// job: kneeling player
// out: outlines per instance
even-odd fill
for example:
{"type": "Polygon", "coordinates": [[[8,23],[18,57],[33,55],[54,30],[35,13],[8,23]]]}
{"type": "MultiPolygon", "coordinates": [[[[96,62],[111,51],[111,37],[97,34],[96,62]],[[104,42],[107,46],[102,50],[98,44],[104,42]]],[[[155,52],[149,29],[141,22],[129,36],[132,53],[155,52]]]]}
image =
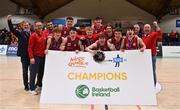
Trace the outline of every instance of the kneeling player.
{"type": "Polygon", "coordinates": [[[115,48],[113,44],[109,43],[106,39],[106,35],[102,34],[98,37],[100,38],[94,43],[86,48],[86,52],[87,51],[91,53],[96,54],[97,49],[98,50],[103,51],[111,51],[115,50],[115,48]]]}

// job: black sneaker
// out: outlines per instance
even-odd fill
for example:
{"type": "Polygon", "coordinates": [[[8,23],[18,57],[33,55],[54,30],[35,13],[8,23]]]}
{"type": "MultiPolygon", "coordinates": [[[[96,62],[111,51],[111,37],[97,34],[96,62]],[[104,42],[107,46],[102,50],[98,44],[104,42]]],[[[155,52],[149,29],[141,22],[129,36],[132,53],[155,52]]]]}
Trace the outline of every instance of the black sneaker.
{"type": "Polygon", "coordinates": [[[29,91],[29,87],[25,87],[24,89],[25,91],[29,91]]]}

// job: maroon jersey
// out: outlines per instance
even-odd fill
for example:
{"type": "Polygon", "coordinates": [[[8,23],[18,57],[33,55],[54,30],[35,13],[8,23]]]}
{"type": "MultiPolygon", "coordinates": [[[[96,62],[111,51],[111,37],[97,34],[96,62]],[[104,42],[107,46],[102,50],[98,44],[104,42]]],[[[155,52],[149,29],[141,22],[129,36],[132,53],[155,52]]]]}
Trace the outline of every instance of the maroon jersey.
{"type": "Polygon", "coordinates": [[[77,35],[84,35],[85,36],[86,35],[86,31],[81,31],[79,28],[77,31],[77,35]]]}
{"type": "Polygon", "coordinates": [[[94,40],[91,38],[86,38],[85,41],[84,46],[85,48],[89,46],[94,43],[94,40]]]}
{"type": "Polygon", "coordinates": [[[61,50],[59,49],[62,42],[62,38],[60,37],[57,42],[53,36],[51,39],[51,43],[49,49],[50,50],[61,50]]]}
{"type": "Polygon", "coordinates": [[[116,50],[120,50],[121,48],[121,46],[123,38],[120,38],[120,41],[118,41],[114,38],[111,38],[111,43],[115,46],[116,50]]]}
{"type": "Polygon", "coordinates": [[[61,33],[63,37],[67,37],[69,34],[69,29],[71,29],[64,26],[63,29],[62,33],[61,33]]]}
{"type": "Polygon", "coordinates": [[[107,40],[104,45],[101,46],[98,41],[97,46],[97,50],[106,51],[110,51],[110,48],[108,47],[107,40]]]}
{"type": "Polygon", "coordinates": [[[67,40],[65,48],[65,51],[71,51],[80,50],[79,42],[79,38],[76,37],[75,40],[71,40],[71,39],[68,35],[67,40]]]}
{"type": "Polygon", "coordinates": [[[104,30],[105,29],[103,25],[102,26],[98,28],[99,27],[94,26],[93,30],[94,28],[94,34],[102,33],[104,30]]]}
{"type": "Polygon", "coordinates": [[[101,34],[105,34],[107,36],[107,40],[113,38],[114,37],[114,33],[112,32],[113,33],[109,33],[105,31],[101,34]]]}
{"type": "Polygon", "coordinates": [[[138,42],[138,38],[137,37],[133,37],[130,41],[127,36],[124,40],[124,45],[123,49],[130,50],[132,50],[139,49],[138,42]]]}

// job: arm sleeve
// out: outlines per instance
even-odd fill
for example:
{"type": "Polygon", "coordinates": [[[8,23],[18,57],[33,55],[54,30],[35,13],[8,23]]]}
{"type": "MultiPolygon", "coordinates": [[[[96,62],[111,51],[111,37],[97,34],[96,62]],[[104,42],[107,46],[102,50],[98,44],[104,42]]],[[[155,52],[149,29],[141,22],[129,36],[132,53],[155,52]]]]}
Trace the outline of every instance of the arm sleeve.
{"type": "Polygon", "coordinates": [[[15,29],[14,28],[11,20],[8,20],[8,26],[11,32],[17,37],[18,37],[18,40],[20,36],[20,32],[15,29]]]}
{"type": "Polygon", "coordinates": [[[30,37],[29,41],[28,50],[29,58],[31,58],[29,59],[34,58],[33,53],[34,42],[35,38],[34,34],[33,33],[30,37]]]}

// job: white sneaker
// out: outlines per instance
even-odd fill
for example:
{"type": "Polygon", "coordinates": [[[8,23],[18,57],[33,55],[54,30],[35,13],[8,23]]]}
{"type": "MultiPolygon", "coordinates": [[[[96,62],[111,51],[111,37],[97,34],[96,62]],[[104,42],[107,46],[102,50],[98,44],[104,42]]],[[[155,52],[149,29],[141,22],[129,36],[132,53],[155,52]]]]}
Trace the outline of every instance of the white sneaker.
{"type": "Polygon", "coordinates": [[[31,91],[31,89],[29,92],[34,95],[38,95],[38,93],[34,90],[31,91]]]}
{"type": "Polygon", "coordinates": [[[157,82],[155,88],[155,90],[156,94],[160,92],[162,88],[160,83],[157,82]]]}
{"type": "Polygon", "coordinates": [[[40,93],[42,89],[42,87],[37,86],[35,90],[36,92],[40,93]]]}

